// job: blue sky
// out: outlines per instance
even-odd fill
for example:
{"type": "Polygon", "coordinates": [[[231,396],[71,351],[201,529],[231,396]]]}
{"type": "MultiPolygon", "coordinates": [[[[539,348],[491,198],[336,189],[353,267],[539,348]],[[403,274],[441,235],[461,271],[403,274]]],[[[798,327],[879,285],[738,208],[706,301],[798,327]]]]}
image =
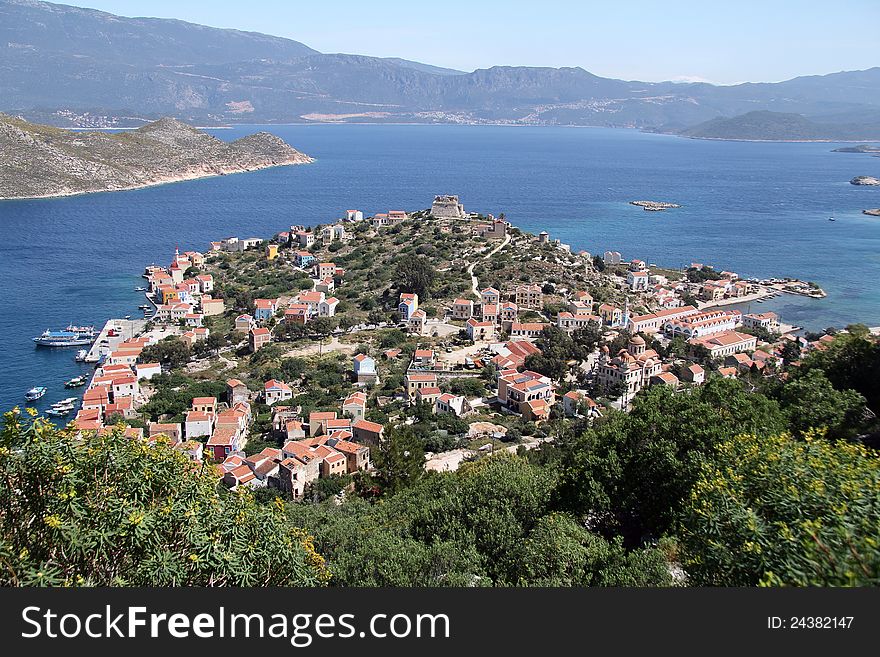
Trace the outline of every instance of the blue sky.
{"type": "Polygon", "coordinates": [[[433,3],[416,0],[251,0],[247,2],[218,0],[70,0],[66,3],[95,8],[122,15],[168,17],[214,26],[256,31],[296,39],[320,51],[400,57],[468,71],[496,65],[579,66],[601,76],[643,80],[702,80],[724,84],[746,81],[777,81],[801,75],[869,68],[880,65],[880,0],[737,0],[733,2],[627,0],[592,2],[549,0],[442,0],[433,3]]]}

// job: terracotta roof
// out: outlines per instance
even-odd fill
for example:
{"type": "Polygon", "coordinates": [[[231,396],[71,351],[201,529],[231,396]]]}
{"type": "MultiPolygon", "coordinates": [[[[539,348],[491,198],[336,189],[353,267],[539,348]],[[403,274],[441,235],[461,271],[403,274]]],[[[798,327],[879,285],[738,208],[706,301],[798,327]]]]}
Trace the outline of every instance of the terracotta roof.
{"type": "Polygon", "coordinates": [[[380,424],[362,419],[359,419],[354,422],[352,426],[356,429],[360,429],[371,432],[376,433],[380,433],[383,429],[382,425],[380,424]]]}

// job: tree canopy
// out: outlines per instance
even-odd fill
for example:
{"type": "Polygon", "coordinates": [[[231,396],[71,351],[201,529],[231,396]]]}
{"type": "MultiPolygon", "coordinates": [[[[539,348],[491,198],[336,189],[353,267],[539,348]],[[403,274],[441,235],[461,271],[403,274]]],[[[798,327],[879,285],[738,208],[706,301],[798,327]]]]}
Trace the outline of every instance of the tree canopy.
{"type": "Polygon", "coordinates": [[[215,474],[191,462],[184,453],[161,442],[154,445],[124,436],[120,428],[100,435],[87,431],[82,438],[38,420],[30,422],[14,411],[6,414],[0,441],[0,508],[0,584],[42,586],[312,586],[324,583],[328,576],[323,559],[314,550],[310,536],[292,524],[275,505],[258,505],[248,492],[219,494],[215,474]]]}
{"type": "Polygon", "coordinates": [[[784,434],[762,437],[748,433],[720,442],[713,459],[704,459],[681,522],[680,539],[686,568],[695,585],[732,586],[863,586],[880,584],[880,545],[876,539],[880,521],[880,461],[877,453],[859,445],[824,440],[820,432],[808,432],[801,441],[784,434]]]}

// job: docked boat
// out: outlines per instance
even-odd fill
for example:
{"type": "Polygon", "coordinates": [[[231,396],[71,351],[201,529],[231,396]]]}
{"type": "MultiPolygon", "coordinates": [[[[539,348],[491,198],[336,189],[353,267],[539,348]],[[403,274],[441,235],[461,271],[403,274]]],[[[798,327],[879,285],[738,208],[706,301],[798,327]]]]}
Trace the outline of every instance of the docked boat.
{"type": "Polygon", "coordinates": [[[87,377],[84,375],[80,375],[82,376],[75,377],[65,382],[65,388],[71,388],[80,387],[85,385],[87,381],[87,377]]]}
{"type": "Polygon", "coordinates": [[[84,349],[79,349],[75,357],[75,361],[80,362],[85,362],[88,355],[88,350],[84,349]]]}
{"type": "Polygon", "coordinates": [[[93,338],[97,336],[98,332],[95,326],[78,326],[71,324],[64,329],[64,331],[75,333],[84,337],[88,337],[93,338]]]}
{"type": "Polygon", "coordinates": [[[37,346],[52,347],[61,347],[84,346],[89,345],[94,341],[94,336],[70,331],[55,331],[47,330],[41,335],[32,339],[37,346]]]}
{"type": "Polygon", "coordinates": [[[44,396],[47,391],[47,388],[43,386],[39,386],[32,388],[25,393],[25,399],[28,401],[34,401],[44,396]]]}
{"type": "Polygon", "coordinates": [[[135,288],[135,291],[140,292],[146,292],[147,288],[145,287],[140,286],[135,288]]]}

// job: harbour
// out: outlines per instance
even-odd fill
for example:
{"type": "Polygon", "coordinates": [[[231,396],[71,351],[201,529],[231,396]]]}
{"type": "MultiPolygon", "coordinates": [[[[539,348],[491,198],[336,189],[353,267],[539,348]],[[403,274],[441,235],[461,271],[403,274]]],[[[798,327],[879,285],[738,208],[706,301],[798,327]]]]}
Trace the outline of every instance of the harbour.
{"type": "MultiPolygon", "coordinates": [[[[851,262],[859,261],[868,272],[880,269],[880,225],[861,213],[863,194],[874,190],[851,186],[848,158],[830,152],[835,144],[774,144],[697,141],[608,129],[523,128],[517,131],[488,126],[278,126],[279,135],[317,157],[310,167],[282,168],[140,190],[47,200],[3,202],[0,210],[7,232],[0,269],[5,284],[0,292],[6,312],[0,321],[5,338],[0,349],[9,382],[0,386],[0,405],[4,410],[23,403],[23,392],[33,385],[48,385],[49,391],[33,405],[40,410],[68,396],[62,382],[91,371],[96,362],[76,363],[74,349],[35,349],[31,339],[47,327],[63,327],[71,321],[102,326],[111,317],[143,317],[144,294],[143,263],[165,259],[170,244],[202,250],[207,240],[244,230],[260,236],[288,224],[314,225],[331,219],[343,207],[359,205],[370,211],[423,205],[426,190],[455,189],[474,207],[494,209],[502,205],[515,225],[536,233],[546,229],[573,248],[598,253],[611,248],[669,266],[697,260],[719,263],[755,280],[782,274],[817,282],[829,294],[825,300],[790,294],[756,300],[751,307],[778,312],[787,322],[813,330],[858,321],[880,325],[880,292],[853,276],[851,262]],[[636,197],[674,199],[682,208],[658,213],[636,211],[627,201],[636,197]],[[51,255],[28,247],[48,231],[72,236],[53,245],[51,255]],[[30,292],[36,272],[48,281],[37,300],[30,292]],[[714,186],[709,178],[725,180],[723,187],[714,186]],[[81,234],[76,227],[88,224],[91,230],[81,234]],[[833,209],[836,223],[826,221],[833,209]]],[[[247,126],[214,133],[229,140],[253,130],[247,126]]]]}

